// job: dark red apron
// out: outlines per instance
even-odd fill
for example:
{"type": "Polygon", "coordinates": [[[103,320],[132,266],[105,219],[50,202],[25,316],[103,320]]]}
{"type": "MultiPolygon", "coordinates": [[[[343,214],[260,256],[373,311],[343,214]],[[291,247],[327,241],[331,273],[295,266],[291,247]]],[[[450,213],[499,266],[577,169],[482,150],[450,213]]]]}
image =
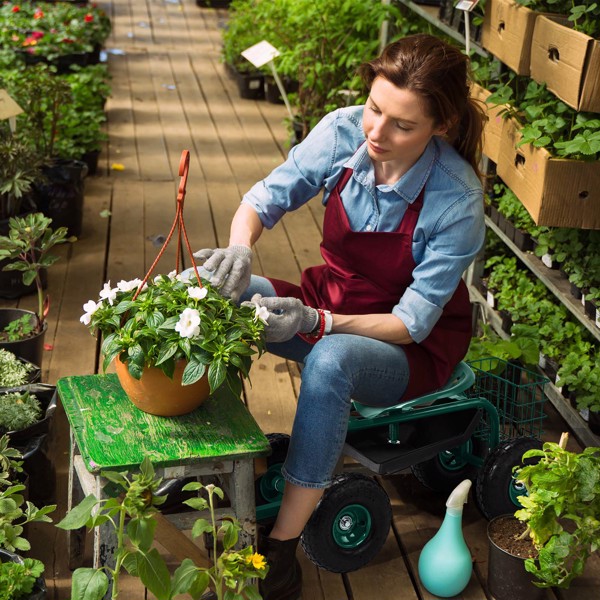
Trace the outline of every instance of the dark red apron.
{"type": "MultiPolygon", "coordinates": [[[[270,279],[279,297],[293,296],[302,300],[307,306],[323,308],[339,314],[353,314],[390,313],[413,280],[412,274],[416,265],[412,253],[413,235],[423,203],[423,190],[407,210],[396,232],[352,232],[340,195],[352,174],[352,169],[345,169],[330,196],[325,211],[321,251],[325,264],[306,269],[302,274],[300,287],[282,280],[270,279]]],[[[408,387],[402,399],[407,400],[435,390],[446,383],[453,369],[465,355],[472,335],[471,312],[468,291],[462,279],[457,289],[445,307],[440,318],[427,338],[422,342],[403,345],[410,366],[410,377],[408,387]]]]}

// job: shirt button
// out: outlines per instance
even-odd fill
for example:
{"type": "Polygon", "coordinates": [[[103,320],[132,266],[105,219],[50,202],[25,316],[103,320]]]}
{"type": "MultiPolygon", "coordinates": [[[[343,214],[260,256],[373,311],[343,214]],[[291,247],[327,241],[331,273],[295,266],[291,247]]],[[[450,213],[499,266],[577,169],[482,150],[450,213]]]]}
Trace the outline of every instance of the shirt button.
{"type": "Polygon", "coordinates": [[[366,231],[372,231],[372,227],[371,225],[367,225],[366,227],[366,231]]]}

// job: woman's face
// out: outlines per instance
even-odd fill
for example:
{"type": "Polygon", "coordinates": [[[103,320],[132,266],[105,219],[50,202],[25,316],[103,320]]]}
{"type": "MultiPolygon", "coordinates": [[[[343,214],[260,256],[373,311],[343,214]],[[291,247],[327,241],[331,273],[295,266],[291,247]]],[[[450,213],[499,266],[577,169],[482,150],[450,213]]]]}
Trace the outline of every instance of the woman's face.
{"type": "Polygon", "coordinates": [[[377,77],[373,82],[363,115],[363,128],[367,143],[369,157],[376,162],[385,162],[392,161],[405,171],[415,163],[424,151],[432,136],[445,134],[448,127],[436,127],[432,118],[426,115],[424,101],[415,92],[399,88],[383,77],[377,77]]]}

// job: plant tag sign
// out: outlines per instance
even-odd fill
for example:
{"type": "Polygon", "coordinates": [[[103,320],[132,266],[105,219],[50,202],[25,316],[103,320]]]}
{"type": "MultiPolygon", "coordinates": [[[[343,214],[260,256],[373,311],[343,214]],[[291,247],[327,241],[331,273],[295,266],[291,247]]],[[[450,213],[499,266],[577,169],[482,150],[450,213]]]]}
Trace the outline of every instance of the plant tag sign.
{"type": "Polygon", "coordinates": [[[495,300],[493,295],[492,293],[488,291],[487,294],[486,300],[488,305],[492,308],[494,308],[495,304],[495,300]]]}
{"type": "Polygon", "coordinates": [[[279,51],[267,41],[264,40],[248,48],[240,54],[257,68],[258,68],[270,62],[275,58],[280,55],[279,51]]]}
{"type": "Polygon", "coordinates": [[[460,0],[456,5],[456,9],[462,10],[468,12],[472,11],[474,7],[478,4],[479,0],[460,0]]]}
{"type": "Polygon", "coordinates": [[[2,89],[0,91],[0,120],[10,119],[8,118],[14,117],[22,113],[23,109],[12,99],[6,90],[2,89]]]}

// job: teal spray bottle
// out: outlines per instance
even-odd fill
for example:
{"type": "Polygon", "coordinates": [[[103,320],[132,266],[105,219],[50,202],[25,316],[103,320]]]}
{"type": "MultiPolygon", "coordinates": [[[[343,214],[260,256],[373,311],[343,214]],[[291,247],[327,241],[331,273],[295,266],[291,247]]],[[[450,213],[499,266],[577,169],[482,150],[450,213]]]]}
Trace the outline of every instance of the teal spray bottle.
{"type": "Polygon", "coordinates": [[[463,480],[451,493],[446,503],[446,512],[444,520],[436,535],[425,545],[419,557],[418,566],[419,577],[423,585],[430,593],[439,597],[451,597],[459,594],[467,585],[470,579],[473,567],[471,554],[464,539],[462,531],[462,513],[471,485],[471,480],[463,480]]]}

